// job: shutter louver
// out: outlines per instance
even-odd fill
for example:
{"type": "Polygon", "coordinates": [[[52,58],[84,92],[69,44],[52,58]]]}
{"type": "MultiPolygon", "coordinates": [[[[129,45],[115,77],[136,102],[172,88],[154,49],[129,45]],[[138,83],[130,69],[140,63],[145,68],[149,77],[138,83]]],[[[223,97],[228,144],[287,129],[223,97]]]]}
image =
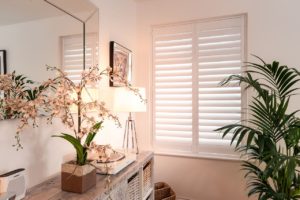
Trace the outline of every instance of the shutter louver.
{"type": "MultiPolygon", "coordinates": [[[[62,39],[62,54],[63,52],[62,62],[63,70],[72,81],[76,83],[80,82],[81,78],[81,74],[83,70],[83,40],[82,35],[73,35],[71,36],[63,36],[62,39]]],[[[86,35],[86,39],[85,60],[86,68],[97,65],[98,63],[98,46],[97,35],[93,33],[91,33],[86,35]]]]}
{"type": "Polygon", "coordinates": [[[210,157],[235,158],[238,156],[230,145],[232,134],[230,133],[223,139],[221,134],[214,131],[216,129],[229,124],[241,122],[242,116],[242,88],[237,84],[231,84],[225,87],[220,87],[220,82],[232,74],[241,74],[244,57],[244,21],[245,19],[243,15],[228,18],[212,20],[207,20],[181,25],[175,25],[157,27],[153,29],[153,82],[154,86],[153,99],[153,126],[155,145],[156,151],[160,152],[184,154],[201,155],[210,157]]]}
{"type": "Polygon", "coordinates": [[[175,148],[182,151],[191,151],[192,145],[192,92],[192,57],[193,51],[192,46],[193,30],[193,26],[181,26],[174,29],[164,29],[154,30],[154,72],[155,92],[154,96],[155,108],[155,138],[157,147],[164,149],[173,149],[175,148]]]}

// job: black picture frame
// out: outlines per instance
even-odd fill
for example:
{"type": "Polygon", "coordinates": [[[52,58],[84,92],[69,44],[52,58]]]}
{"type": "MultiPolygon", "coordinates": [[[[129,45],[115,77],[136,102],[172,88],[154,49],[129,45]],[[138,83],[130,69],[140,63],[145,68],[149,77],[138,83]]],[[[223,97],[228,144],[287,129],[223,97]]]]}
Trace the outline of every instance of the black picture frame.
{"type": "MultiPolygon", "coordinates": [[[[114,41],[110,41],[110,64],[112,71],[112,73],[114,73],[118,74],[118,77],[129,82],[131,82],[132,76],[132,51],[125,47],[114,41]]],[[[110,86],[113,87],[120,87],[124,86],[124,83],[119,80],[121,79],[120,78],[115,77],[115,79],[111,80],[110,81],[110,86]]]]}
{"type": "Polygon", "coordinates": [[[7,72],[7,67],[6,54],[6,50],[0,50],[0,74],[6,74],[7,72]]]}

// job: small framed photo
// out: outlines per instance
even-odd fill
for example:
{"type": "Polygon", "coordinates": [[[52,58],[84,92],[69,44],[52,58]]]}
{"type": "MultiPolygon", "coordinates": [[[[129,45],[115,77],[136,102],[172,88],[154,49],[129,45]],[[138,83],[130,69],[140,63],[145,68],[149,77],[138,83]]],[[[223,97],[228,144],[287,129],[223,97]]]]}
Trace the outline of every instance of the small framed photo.
{"type": "Polygon", "coordinates": [[[6,56],[6,51],[4,50],[0,50],[0,74],[5,74],[7,73],[7,69],[6,56]]]}
{"type": "Polygon", "coordinates": [[[120,87],[124,86],[124,82],[122,82],[122,80],[126,80],[126,81],[130,82],[132,77],[132,51],[123,46],[111,40],[110,45],[110,65],[114,74],[117,74],[117,76],[113,77],[113,80],[110,80],[110,86],[115,87],[120,87]]]}

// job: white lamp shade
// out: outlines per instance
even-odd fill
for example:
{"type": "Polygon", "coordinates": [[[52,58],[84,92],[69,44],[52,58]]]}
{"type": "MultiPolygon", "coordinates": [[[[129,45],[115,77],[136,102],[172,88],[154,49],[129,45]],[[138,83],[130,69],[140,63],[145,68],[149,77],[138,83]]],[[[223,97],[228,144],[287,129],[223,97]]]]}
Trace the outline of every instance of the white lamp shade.
{"type": "MultiPolygon", "coordinates": [[[[146,102],[142,100],[138,94],[136,94],[132,91],[125,87],[117,87],[119,88],[114,88],[112,96],[112,110],[115,112],[146,112],[146,102]]],[[[139,88],[135,88],[139,90],[139,93],[143,99],[147,99],[145,97],[145,88],[139,88]]]]}

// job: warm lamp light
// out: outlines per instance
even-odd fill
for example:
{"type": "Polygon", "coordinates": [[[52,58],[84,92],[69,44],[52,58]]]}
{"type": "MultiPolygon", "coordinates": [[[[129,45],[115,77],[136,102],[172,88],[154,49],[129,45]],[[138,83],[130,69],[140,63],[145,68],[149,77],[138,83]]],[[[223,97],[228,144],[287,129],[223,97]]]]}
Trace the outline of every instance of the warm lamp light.
{"type": "Polygon", "coordinates": [[[135,88],[138,89],[138,94],[136,94],[132,91],[125,87],[120,87],[118,88],[114,88],[112,96],[111,107],[112,107],[112,111],[117,112],[129,112],[129,114],[128,118],[126,122],[123,140],[123,148],[126,150],[130,149],[129,148],[129,144],[131,141],[131,147],[138,155],[139,151],[135,124],[135,122],[132,117],[131,113],[134,112],[146,112],[146,103],[140,98],[139,93],[143,99],[147,99],[145,97],[145,88],[135,88]]]}
{"type": "MultiPolygon", "coordinates": [[[[132,91],[127,88],[123,87],[118,87],[120,88],[115,88],[113,94],[112,102],[111,107],[112,105],[112,110],[116,112],[146,112],[146,106],[145,102],[142,101],[139,96],[132,91]]],[[[144,100],[145,98],[145,88],[135,88],[139,90],[139,94],[141,95],[144,100]]]]}
{"type": "MultiPolygon", "coordinates": [[[[81,95],[82,101],[83,103],[87,103],[95,101],[99,99],[99,88],[93,87],[83,88],[81,95]]],[[[74,104],[70,106],[70,109],[71,113],[77,113],[78,109],[76,105],[75,106],[74,104]]],[[[77,95],[75,92],[71,94],[71,98],[76,99],[77,99],[77,95]]],[[[93,111],[95,110],[90,110],[93,111]]]]}
{"type": "Polygon", "coordinates": [[[82,97],[84,102],[90,102],[95,101],[99,99],[99,88],[95,87],[87,87],[89,88],[85,88],[82,92],[82,97]]]}

